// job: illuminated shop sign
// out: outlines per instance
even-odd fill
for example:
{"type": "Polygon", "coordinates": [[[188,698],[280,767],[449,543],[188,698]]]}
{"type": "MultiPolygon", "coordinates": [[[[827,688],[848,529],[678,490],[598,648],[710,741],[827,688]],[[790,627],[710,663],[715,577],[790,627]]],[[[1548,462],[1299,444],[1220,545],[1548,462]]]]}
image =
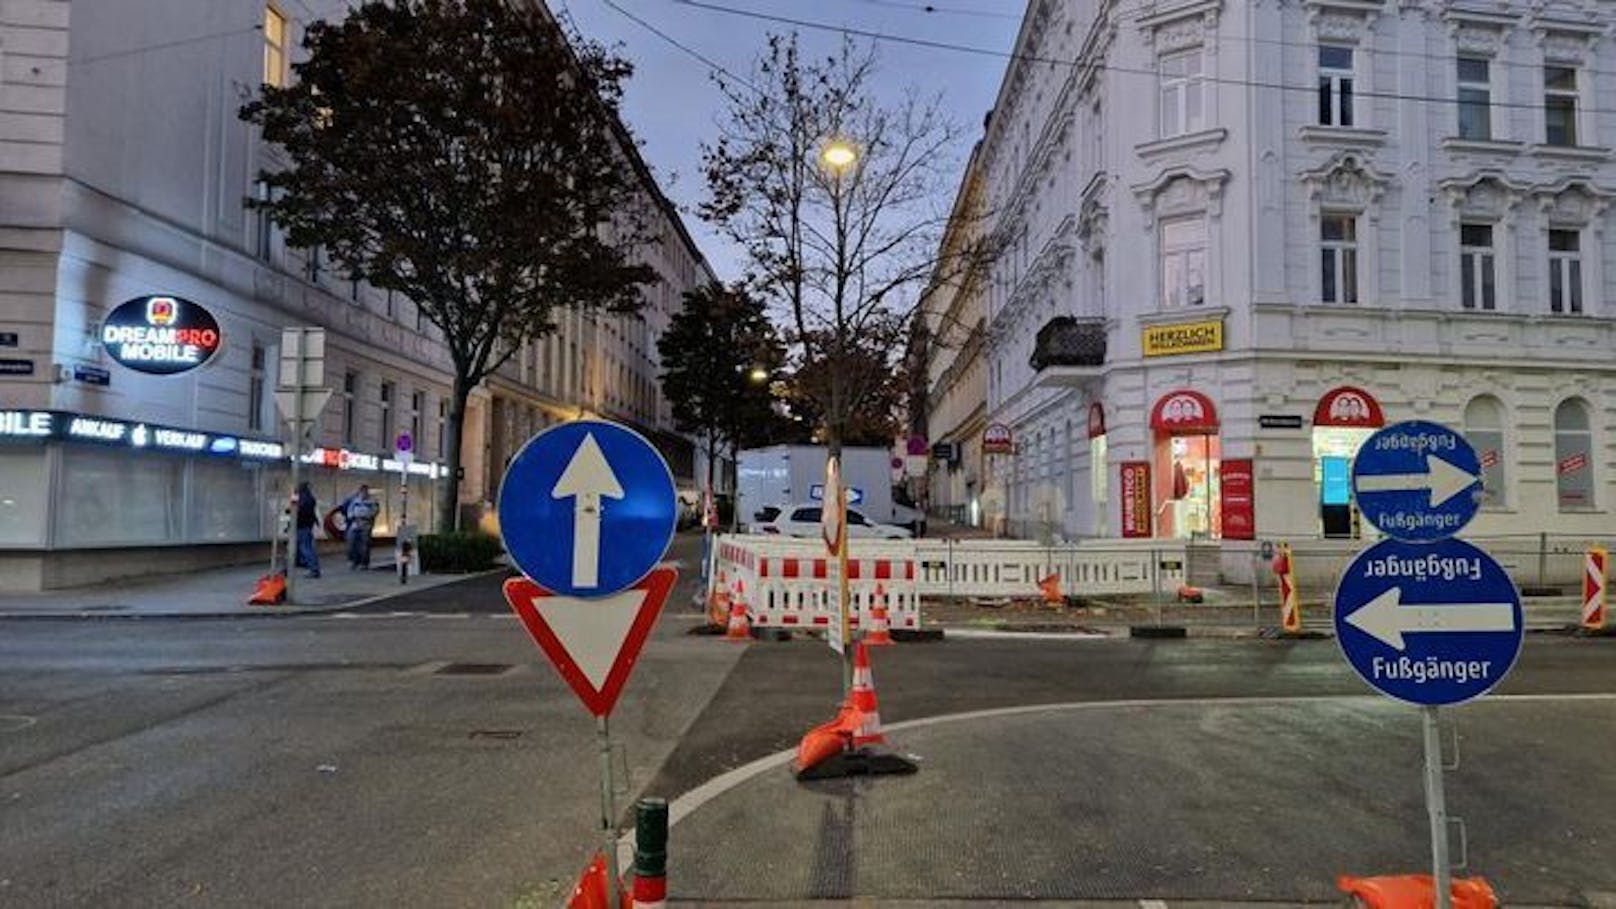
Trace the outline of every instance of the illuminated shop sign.
{"type": "Polygon", "coordinates": [[[181,298],[170,296],[147,296],[126,301],[114,309],[103,323],[101,340],[109,356],[122,365],[140,372],[158,375],[169,375],[185,372],[205,364],[212,358],[222,344],[222,334],[218,322],[206,308],[181,298]]]}
{"type": "Polygon", "coordinates": [[[24,439],[45,438],[53,435],[54,419],[52,412],[40,411],[9,410],[0,412],[0,438],[13,439],[24,439]]]}
{"type": "Polygon", "coordinates": [[[447,468],[428,462],[415,461],[408,464],[392,458],[385,458],[344,449],[332,449],[316,448],[302,455],[302,463],[340,470],[378,471],[390,474],[407,473],[411,475],[433,478],[447,474],[447,468]]]}
{"type": "Polygon", "coordinates": [[[147,450],[183,453],[204,453],[218,456],[257,460],[278,460],[285,457],[285,448],[277,441],[249,439],[135,421],[116,420],[95,416],[56,411],[0,410],[0,441],[54,440],[147,450]]]}

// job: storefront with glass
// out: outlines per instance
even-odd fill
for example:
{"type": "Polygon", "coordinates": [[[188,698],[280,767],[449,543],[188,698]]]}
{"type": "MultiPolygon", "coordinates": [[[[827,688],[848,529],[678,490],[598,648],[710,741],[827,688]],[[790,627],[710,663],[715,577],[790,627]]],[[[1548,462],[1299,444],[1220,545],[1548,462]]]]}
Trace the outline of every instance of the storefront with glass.
{"type": "Polygon", "coordinates": [[[1219,419],[1215,405],[1209,397],[1197,391],[1182,389],[1161,396],[1152,408],[1150,422],[1153,439],[1151,467],[1153,505],[1157,537],[1185,539],[1214,539],[1221,536],[1221,506],[1219,482],[1221,447],[1219,419]]]}
{"type": "MultiPolygon", "coordinates": [[[[0,590],[37,590],[92,582],[102,577],[170,572],[261,557],[268,563],[268,541],[277,530],[289,491],[289,455],[280,441],[53,410],[0,410],[0,590]]],[[[365,482],[382,505],[376,533],[391,536],[404,512],[403,479],[407,474],[409,521],[419,527],[429,527],[436,511],[435,481],[446,472],[440,464],[417,462],[407,465],[375,455],[318,449],[304,456],[307,476],[324,512],[365,482]]]]}

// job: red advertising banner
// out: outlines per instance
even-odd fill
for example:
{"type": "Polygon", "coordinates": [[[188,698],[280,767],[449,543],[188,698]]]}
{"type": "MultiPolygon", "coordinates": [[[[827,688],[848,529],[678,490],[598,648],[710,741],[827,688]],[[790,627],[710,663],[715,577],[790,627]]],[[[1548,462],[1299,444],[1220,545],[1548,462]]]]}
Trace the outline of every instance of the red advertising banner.
{"type": "Polygon", "coordinates": [[[1126,538],[1149,538],[1152,534],[1152,521],[1150,475],[1150,463],[1143,461],[1130,461],[1120,463],[1121,494],[1120,499],[1122,536],[1126,538]]]}
{"type": "Polygon", "coordinates": [[[1221,528],[1223,539],[1251,540],[1255,538],[1253,461],[1249,459],[1224,459],[1220,467],[1221,528]]]}
{"type": "Polygon", "coordinates": [[[1586,467],[1588,463],[1588,459],[1585,453],[1577,453],[1560,460],[1557,465],[1557,474],[1566,475],[1578,472],[1586,467]]]}

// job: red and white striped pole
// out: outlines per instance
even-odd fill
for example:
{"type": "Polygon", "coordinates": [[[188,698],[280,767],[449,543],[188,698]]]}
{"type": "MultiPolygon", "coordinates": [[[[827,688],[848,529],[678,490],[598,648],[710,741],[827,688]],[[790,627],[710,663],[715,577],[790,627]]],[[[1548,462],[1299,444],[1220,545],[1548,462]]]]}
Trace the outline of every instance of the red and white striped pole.
{"type": "Polygon", "coordinates": [[[1279,543],[1278,552],[1272,567],[1279,580],[1281,597],[1282,627],[1286,633],[1296,633],[1301,631],[1302,625],[1298,591],[1296,585],[1293,559],[1289,543],[1279,543]]]}

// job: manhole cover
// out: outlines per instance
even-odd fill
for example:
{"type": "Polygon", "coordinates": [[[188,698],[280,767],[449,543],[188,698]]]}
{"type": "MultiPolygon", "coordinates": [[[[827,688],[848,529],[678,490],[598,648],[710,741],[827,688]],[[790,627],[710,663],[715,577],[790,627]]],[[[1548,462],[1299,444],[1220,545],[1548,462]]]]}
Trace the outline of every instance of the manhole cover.
{"type": "Polygon", "coordinates": [[[434,674],[441,675],[474,676],[491,676],[504,674],[513,668],[513,664],[487,663],[449,663],[437,669],[434,674]]]}

